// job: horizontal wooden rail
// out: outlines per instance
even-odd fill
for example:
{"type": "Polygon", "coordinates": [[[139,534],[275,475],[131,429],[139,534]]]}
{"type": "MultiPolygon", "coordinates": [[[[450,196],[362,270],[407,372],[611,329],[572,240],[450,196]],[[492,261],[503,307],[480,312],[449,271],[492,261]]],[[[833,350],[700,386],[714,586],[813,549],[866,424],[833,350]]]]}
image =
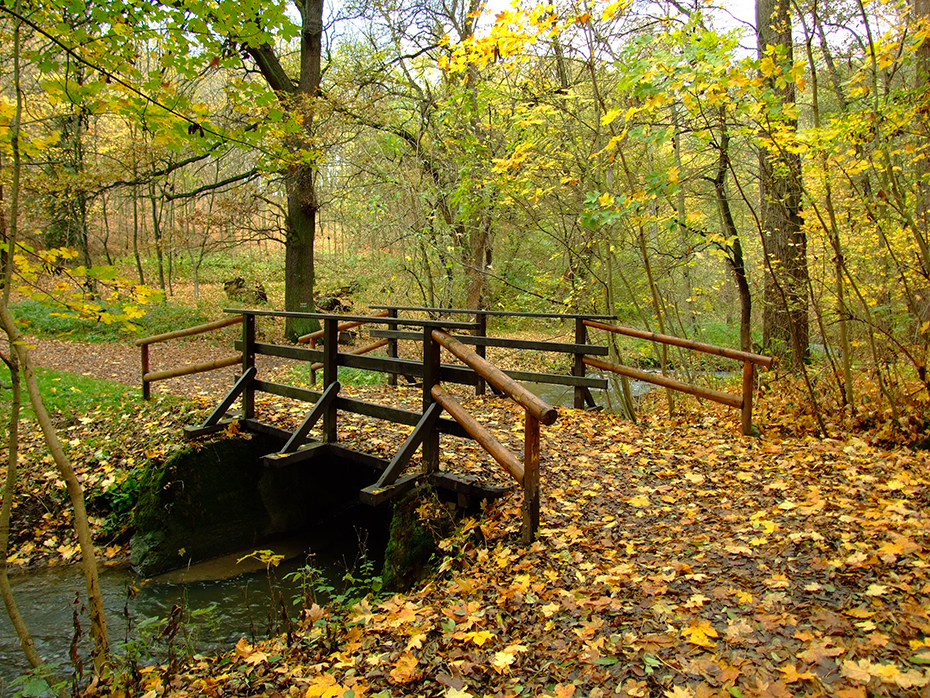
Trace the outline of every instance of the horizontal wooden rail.
{"type": "Polygon", "coordinates": [[[139,339],[135,341],[135,346],[141,346],[204,333],[241,323],[244,318],[240,315],[192,327],[139,339]]]}
{"type": "MultiPolygon", "coordinates": [[[[366,354],[387,345],[389,341],[388,339],[382,339],[364,346],[355,348],[345,352],[339,352],[340,355],[353,355],[357,356],[366,354]]],[[[311,364],[311,370],[316,371],[323,367],[324,363],[320,362],[311,364]]]]}
{"type": "MultiPolygon", "coordinates": [[[[297,343],[309,343],[324,336],[325,330],[321,329],[299,337],[298,336],[297,343]]],[[[337,331],[342,331],[368,324],[364,321],[352,321],[340,323],[337,327],[337,331]]],[[[379,318],[388,317],[388,310],[374,314],[372,317],[379,318]]]]}
{"type": "Polygon", "coordinates": [[[518,483],[523,484],[524,467],[511,452],[507,449],[482,425],[453,398],[438,385],[434,385],[430,392],[432,396],[453,419],[461,425],[476,442],[513,476],[518,483]]]}
{"type": "MultiPolygon", "coordinates": [[[[427,320],[407,318],[396,318],[388,316],[383,317],[346,315],[337,316],[344,321],[359,321],[363,323],[374,323],[400,326],[423,327],[435,327],[440,325],[449,328],[465,330],[474,330],[478,325],[473,322],[462,322],[427,320]]],[[[257,317],[274,317],[312,319],[324,321],[333,318],[333,314],[321,313],[312,313],[293,311],[260,310],[245,308],[224,308],[223,312],[231,314],[247,315],[257,317]]]]}
{"type": "Polygon", "coordinates": [[[143,381],[149,383],[172,378],[215,370],[241,363],[242,359],[242,354],[235,355],[198,364],[186,366],[168,370],[155,372],[150,372],[143,375],[143,381]]]}
{"type": "Polygon", "coordinates": [[[589,357],[584,357],[584,363],[595,368],[620,374],[642,381],[651,383],[713,401],[735,408],[742,408],[744,399],[740,396],[699,386],[694,386],[660,374],[656,374],[589,357]]]}
{"type": "Polygon", "coordinates": [[[550,425],[558,419],[558,411],[523,386],[512,379],[499,369],[444,331],[435,328],[431,334],[434,340],[467,365],[490,384],[508,396],[523,407],[543,424],[550,425]]]}
{"type": "MultiPolygon", "coordinates": [[[[466,345],[518,349],[559,353],[565,353],[595,355],[605,355],[609,354],[609,348],[603,345],[579,344],[541,340],[527,340],[508,338],[478,336],[456,335],[457,339],[466,345]]],[[[373,337],[380,337],[421,342],[423,338],[422,333],[380,329],[374,329],[371,333],[373,337]]]]}
{"type": "Polygon", "coordinates": [[[681,347],[705,353],[717,355],[728,358],[763,366],[769,368],[773,364],[774,358],[747,352],[694,341],[667,335],[654,333],[633,328],[612,325],[592,320],[585,320],[584,324],[590,327],[628,336],[681,347]]]}
{"type": "Polygon", "coordinates": [[[616,316],[610,315],[578,314],[521,312],[443,308],[438,308],[411,306],[371,305],[371,309],[386,309],[396,311],[413,311],[443,314],[463,314],[508,317],[515,317],[545,319],[572,319],[579,318],[614,320],[616,316]]]}

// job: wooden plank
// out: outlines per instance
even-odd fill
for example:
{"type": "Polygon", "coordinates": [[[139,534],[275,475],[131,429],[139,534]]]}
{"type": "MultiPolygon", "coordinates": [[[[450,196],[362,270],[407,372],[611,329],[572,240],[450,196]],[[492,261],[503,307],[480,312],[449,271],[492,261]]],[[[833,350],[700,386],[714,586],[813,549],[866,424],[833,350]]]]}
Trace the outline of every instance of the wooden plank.
{"type": "Polygon", "coordinates": [[[479,444],[487,452],[520,483],[524,478],[524,466],[517,460],[515,456],[494,438],[486,428],[482,425],[453,398],[436,384],[431,391],[433,397],[479,444]]]}
{"type": "MultiPolygon", "coordinates": [[[[254,345],[254,354],[273,356],[301,361],[315,362],[323,359],[323,351],[319,349],[312,349],[305,347],[299,347],[258,342],[254,345]]],[[[234,346],[237,350],[242,350],[241,341],[237,341],[234,346]]]]}
{"type": "Polygon", "coordinates": [[[456,474],[445,471],[440,471],[429,475],[430,483],[437,487],[451,492],[460,493],[486,499],[494,499],[505,495],[513,490],[514,486],[503,486],[485,485],[472,476],[456,474]]]}
{"type": "Polygon", "coordinates": [[[240,427],[245,430],[266,435],[278,439],[283,442],[290,438],[291,432],[271,424],[254,419],[240,419],[240,427]]]}
{"type": "Polygon", "coordinates": [[[253,382],[253,386],[256,391],[268,393],[284,397],[311,403],[317,402],[323,394],[322,392],[309,389],[256,379],[253,382]]]}
{"type": "MultiPolygon", "coordinates": [[[[380,372],[393,372],[422,379],[423,373],[423,367],[422,362],[404,359],[392,359],[385,357],[357,356],[346,354],[340,354],[340,364],[349,367],[380,372]]],[[[440,364],[440,381],[465,385],[475,385],[478,378],[474,371],[469,368],[453,364],[440,364]]]]}
{"type": "Polygon", "coordinates": [[[591,320],[584,320],[587,326],[618,334],[681,347],[697,351],[721,356],[742,361],[747,361],[769,368],[774,363],[774,358],[756,354],[667,335],[659,334],[627,327],[611,325],[591,320]]]}
{"type": "Polygon", "coordinates": [[[340,383],[337,381],[332,383],[328,386],[314,406],[308,413],[300,425],[294,432],[290,438],[280,450],[280,454],[286,454],[295,452],[304,443],[310,431],[324,414],[339,391],[341,387],[340,383]]]}
{"type": "Polygon", "coordinates": [[[296,450],[289,452],[279,452],[263,455],[263,464],[267,467],[279,468],[296,464],[319,457],[325,457],[325,450],[330,445],[322,442],[313,442],[303,444],[296,450]]]}
{"type": "Polygon", "coordinates": [[[617,317],[610,315],[543,313],[499,311],[439,308],[435,308],[411,306],[371,305],[370,309],[392,309],[398,311],[414,311],[444,314],[474,314],[478,311],[489,316],[539,318],[554,319],[568,319],[579,318],[609,320],[617,317]]]}
{"type": "MultiPolygon", "coordinates": [[[[389,324],[402,326],[421,327],[427,326],[434,327],[439,326],[453,329],[470,330],[474,328],[474,322],[467,322],[423,320],[408,318],[399,318],[347,315],[338,315],[337,319],[343,321],[359,321],[367,323],[389,324]]],[[[309,313],[294,311],[286,311],[264,310],[244,308],[224,308],[223,312],[230,314],[249,315],[260,317],[286,317],[324,320],[335,316],[327,313],[309,313]]],[[[380,309],[382,306],[372,306],[373,309],[380,309]]],[[[612,315],[607,319],[613,319],[612,315]]]]}
{"type": "Polygon", "coordinates": [[[151,391],[150,384],[146,382],[144,377],[149,371],[149,345],[144,343],[141,347],[141,373],[143,377],[142,380],[142,394],[143,400],[147,401],[151,399],[151,391]]]}
{"type": "Polygon", "coordinates": [[[571,386],[579,386],[588,388],[607,389],[608,383],[606,379],[588,376],[583,377],[570,375],[538,373],[534,372],[503,370],[504,374],[518,381],[571,386]]]}
{"type": "Polygon", "coordinates": [[[243,316],[238,316],[224,319],[192,327],[142,338],[135,341],[135,346],[140,346],[167,341],[172,339],[181,338],[216,330],[232,325],[237,324],[243,321],[243,316]]]}
{"type": "Polygon", "coordinates": [[[412,473],[399,478],[394,484],[381,488],[374,485],[365,488],[360,491],[360,498],[363,503],[372,506],[377,506],[405,493],[413,488],[420,479],[424,477],[422,473],[412,473]]]}
{"type": "Polygon", "coordinates": [[[585,363],[591,366],[623,375],[642,381],[651,383],[706,399],[736,408],[741,408],[743,403],[743,397],[699,386],[694,386],[663,375],[650,373],[636,369],[591,358],[585,357],[585,363]]]}
{"type": "MultiPolygon", "coordinates": [[[[337,408],[341,410],[396,423],[415,426],[422,417],[421,413],[394,407],[338,396],[336,400],[337,408]]],[[[452,420],[439,418],[437,426],[442,433],[461,438],[471,439],[471,437],[459,424],[452,420]]]]}
{"type": "MultiPolygon", "coordinates": [[[[177,377],[211,371],[241,363],[242,359],[242,353],[206,362],[162,371],[145,373],[143,377],[144,384],[177,377]]],[[[146,345],[143,349],[148,349],[146,345]]]]}
{"type": "MultiPolygon", "coordinates": [[[[587,327],[582,319],[576,317],[575,322],[575,337],[576,343],[583,344],[587,344],[587,327]]],[[[572,375],[578,377],[584,377],[586,372],[586,365],[583,360],[583,356],[579,354],[574,354],[572,364],[572,375]]],[[[586,390],[580,386],[575,386],[573,392],[573,407],[576,409],[583,409],[585,405],[586,390]]],[[[607,352],[605,346],[605,355],[607,352]]]]}
{"type": "Polygon", "coordinates": [[[455,356],[464,362],[489,383],[506,393],[509,397],[529,411],[542,423],[548,425],[554,423],[558,417],[558,413],[556,409],[515,381],[488,362],[463,345],[450,335],[443,331],[434,329],[431,333],[432,337],[455,356]]]}
{"type": "Polygon", "coordinates": [[[374,487],[381,488],[394,484],[407,466],[411,458],[415,452],[434,429],[442,408],[438,403],[433,403],[427,409],[414,429],[384,471],[374,487]]]}
{"type": "MultiPolygon", "coordinates": [[[[348,351],[343,352],[339,352],[339,356],[346,355],[361,355],[369,353],[388,344],[390,340],[386,339],[382,339],[360,347],[356,347],[348,351]]],[[[323,367],[323,362],[318,362],[311,365],[311,371],[315,371],[323,367]]]]}
{"type": "Polygon", "coordinates": [[[369,468],[376,472],[382,471],[389,465],[387,460],[370,454],[358,451],[334,444],[329,444],[329,448],[332,455],[369,468]]]}
{"type": "MultiPolygon", "coordinates": [[[[254,378],[256,371],[254,366],[246,371],[240,376],[231,389],[219,404],[203,423],[202,427],[209,427],[217,424],[226,413],[236,399],[254,378]]],[[[244,414],[245,418],[251,415],[244,414]]]]}
{"type": "Polygon", "coordinates": [[[745,436],[752,436],[752,430],[753,393],[754,389],[755,368],[753,363],[747,361],[743,363],[742,386],[742,392],[743,402],[741,410],[741,422],[742,434],[745,436]]]}
{"type": "MultiPolygon", "coordinates": [[[[493,347],[562,353],[597,355],[609,355],[609,347],[594,344],[557,342],[544,340],[524,340],[511,338],[462,335],[458,334],[454,337],[465,345],[480,347],[493,347]]],[[[422,341],[421,333],[382,329],[373,329],[370,336],[413,341],[422,341]]]]}

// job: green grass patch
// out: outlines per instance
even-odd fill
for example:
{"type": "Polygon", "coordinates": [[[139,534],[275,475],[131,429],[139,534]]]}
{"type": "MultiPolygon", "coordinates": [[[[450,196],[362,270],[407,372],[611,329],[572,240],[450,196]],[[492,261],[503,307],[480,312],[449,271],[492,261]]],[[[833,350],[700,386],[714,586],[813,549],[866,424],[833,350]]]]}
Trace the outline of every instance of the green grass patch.
{"type": "MultiPolygon", "coordinates": [[[[114,414],[129,410],[136,411],[141,401],[140,389],[114,382],[67,372],[56,371],[39,367],[35,371],[47,411],[57,420],[71,420],[94,414],[114,414]]],[[[9,390],[2,390],[0,394],[0,404],[5,412],[9,414],[11,394],[9,390]]],[[[34,417],[33,412],[23,384],[23,416],[34,417]]],[[[8,384],[9,378],[6,374],[3,382],[8,384]]]]}
{"type": "Polygon", "coordinates": [[[27,299],[11,304],[11,311],[24,333],[43,338],[57,338],[66,337],[73,340],[97,342],[124,341],[128,338],[163,333],[203,323],[208,320],[195,309],[170,302],[154,303],[143,307],[147,314],[134,322],[140,329],[134,332],[119,324],[108,324],[62,316],[62,309],[31,299],[27,299]]]}

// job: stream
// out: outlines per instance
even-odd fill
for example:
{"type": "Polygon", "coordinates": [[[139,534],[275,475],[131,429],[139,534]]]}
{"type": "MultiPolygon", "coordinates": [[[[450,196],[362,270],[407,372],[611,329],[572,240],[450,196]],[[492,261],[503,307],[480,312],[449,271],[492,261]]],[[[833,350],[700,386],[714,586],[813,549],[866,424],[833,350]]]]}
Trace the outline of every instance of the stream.
{"type": "MultiPolygon", "coordinates": [[[[100,582],[107,614],[109,637],[117,655],[137,652],[143,665],[165,657],[169,648],[160,634],[174,607],[180,605],[186,612],[174,642],[181,654],[229,650],[242,637],[252,642],[267,636],[279,628],[280,606],[271,603],[271,584],[264,564],[254,558],[237,561],[255,551],[246,550],[150,579],[137,578],[127,566],[101,566],[100,582]]],[[[83,603],[86,598],[83,575],[78,564],[34,570],[10,576],[16,601],[44,661],[63,667],[62,675],[71,675],[69,651],[74,631],[74,602],[76,594],[83,603]]],[[[347,567],[342,550],[352,565],[360,543],[346,535],[343,540],[327,541],[325,548],[306,538],[293,538],[265,546],[288,558],[272,570],[274,591],[288,601],[288,614],[295,619],[302,608],[302,586],[299,579],[286,576],[302,570],[309,560],[322,576],[323,582],[339,588],[347,567]],[[316,551],[308,558],[308,550],[316,551]]],[[[14,694],[10,683],[29,669],[6,611],[0,612],[0,698],[14,694]]],[[[87,634],[90,621],[83,610],[78,617],[82,632],[78,645],[87,669],[91,644],[87,634]]]]}

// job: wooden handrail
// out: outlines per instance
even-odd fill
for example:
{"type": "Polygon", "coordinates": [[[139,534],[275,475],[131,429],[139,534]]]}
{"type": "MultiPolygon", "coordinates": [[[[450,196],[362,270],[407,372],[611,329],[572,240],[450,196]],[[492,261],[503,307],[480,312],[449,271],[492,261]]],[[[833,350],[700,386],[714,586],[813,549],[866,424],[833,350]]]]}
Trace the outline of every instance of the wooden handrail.
{"type": "Polygon", "coordinates": [[[706,399],[736,408],[740,408],[744,405],[742,396],[715,390],[700,386],[694,386],[660,374],[656,374],[586,356],[583,360],[586,365],[627,376],[633,379],[651,383],[706,399]]]}
{"type": "Polygon", "coordinates": [[[513,476],[517,482],[522,484],[524,475],[524,467],[511,452],[507,449],[459,403],[438,385],[434,385],[430,392],[432,396],[455,421],[459,423],[485,451],[489,454],[513,476]]]}
{"type": "Polygon", "coordinates": [[[177,377],[210,371],[238,364],[242,362],[242,354],[235,355],[226,357],[203,363],[157,372],[151,372],[144,374],[142,379],[145,383],[149,383],[177,377]]]}
{"type": "Polygon", "coordinates": [[[476,372],[480,376],[493,386],[522,406],[531,414],[543,424],[550,425],[556,421],[558,417],[557,410],[527,389],[502,372],[495,366],[444,331],[435,328],[431,333],[433,339],[476,372]]]}
{"type": "MultiPolygon", "coordinates": [[[[298,337],[297,343],[309,343],[324,336],[325,330],[321,329],[298,337]]],[[[367,321],[352,321],[341,323],[337,327],[337,331],[342,331],[367,324],[367,321]]],[[[370,317],[379,318],[388,317],[388,311],[384,310],[370,317]]]]}
{"type": "Polygon", "coordinates": [[[592,320],[584,320],[584,325],[618,334],[681,347],[737,360],[751,363],[769,368],[774,363],[774,358],[761,355],[680,338],[626,327],[612,325],[592,320]]]}
{"type": "Polygon", "coordinates": [[[135,346],[143,346],[154,343],[158,343],[170,340],[208,332],[243,322],[243,316],[239,316],[231,317],[197,326],[174,331],[139,339],[135,341],[135,346]]]}

